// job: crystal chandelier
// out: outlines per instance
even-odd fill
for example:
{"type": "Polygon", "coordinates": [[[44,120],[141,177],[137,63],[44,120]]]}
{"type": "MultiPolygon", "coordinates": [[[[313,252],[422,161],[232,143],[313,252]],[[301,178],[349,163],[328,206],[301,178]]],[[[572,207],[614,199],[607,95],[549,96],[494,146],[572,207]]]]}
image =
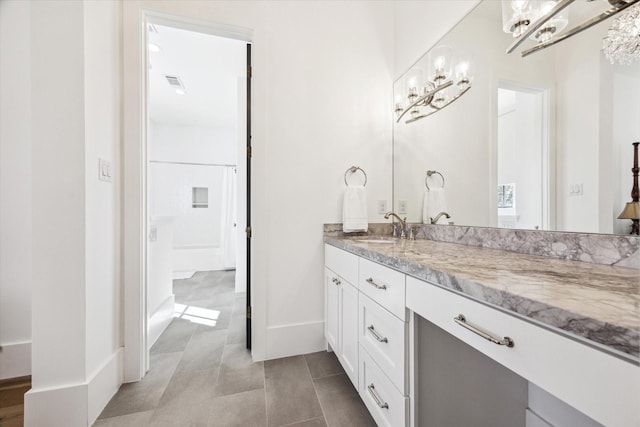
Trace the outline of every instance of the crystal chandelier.
{"type": "Polygon", "coordinates": [[[606,37],[603,40],[603,47],[604,53],[607,58],[612,64],[616,61],[622,64],[629,65],[633,62],[640,59],[640,2],[630,7],[615,17],[606,37]]]}

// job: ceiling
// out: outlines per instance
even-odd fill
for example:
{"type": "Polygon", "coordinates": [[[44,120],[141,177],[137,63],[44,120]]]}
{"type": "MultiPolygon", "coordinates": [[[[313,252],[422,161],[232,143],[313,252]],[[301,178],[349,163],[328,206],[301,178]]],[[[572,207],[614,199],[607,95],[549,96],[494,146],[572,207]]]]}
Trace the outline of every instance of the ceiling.
{"type": "Polygon", "coordinates": [[[149,42],[161,47],[161,51],[157,53],[149,52],[149,118],[155,122],[168,124],[213,127],[221,129],[235,129],[237,122],[238,77],[246,75],[246,42],[154,24],[155,31],[149,30],[149,42]],[[165,75],[178,76],[184,85],[186,94],[180,96],[167,81],[165,75]]]}

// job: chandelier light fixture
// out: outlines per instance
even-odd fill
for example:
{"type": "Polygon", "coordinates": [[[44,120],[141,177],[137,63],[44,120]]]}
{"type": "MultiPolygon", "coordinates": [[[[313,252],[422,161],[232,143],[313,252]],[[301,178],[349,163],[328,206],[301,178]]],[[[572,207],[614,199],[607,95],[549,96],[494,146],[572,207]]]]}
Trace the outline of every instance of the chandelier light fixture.
{"type": "Polygon", "coordinates": [[[473,62],[471,54],[462,50],[454,53],[450,46],[442,45],[431,50],[427,57],[427,65],[424,69],[417,66],[410,70],[405,77],[406,95],[398,94],[395,103],[396,122],[398,122],[409,113],[405,123],[410,123],[430,115],[441,110],[459,98],[470,89],[473,78],[473,62]]]}
{"type": "Polygon", "coordinates": [[[629,13],[622,14],[614,23],[605,41],[605,51],[616,52],[615,59],[627,61],[631,58],[637,58],[640,54],[640,22],[639,18],[640,12],[638,6],[631,7],[640,0],[603,0],[609,6],[607,10],[564,32],[569,22],[568,7],[576,0],[502,0],[503,24],[503,31],[512,34],[515,39],[507,49],[507,53],[512,53],[528,38],[538,42],[535,46],[520,52],[524,57],[571,37],[629,8],[629,13]]]}
{"type": "Polygon", "coordinates": [[[640,3],[628,8],[622,13],[615,17],[611,26],[608,31],[607,35],[603,40],[603,49],[606,57],[612,64],[617,61],[621,64],[629,65],[635,61],[640,60],[640,3]]]}

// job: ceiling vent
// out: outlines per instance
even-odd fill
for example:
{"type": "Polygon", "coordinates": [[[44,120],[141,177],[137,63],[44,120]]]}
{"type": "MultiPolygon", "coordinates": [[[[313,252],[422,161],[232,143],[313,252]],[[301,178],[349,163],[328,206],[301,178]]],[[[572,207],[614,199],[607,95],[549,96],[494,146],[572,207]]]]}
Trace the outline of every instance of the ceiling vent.
{"type": "Polygon", "coordinates": [[[185,90],[185,88],[183,84],[180,79],[180,77],[176,76],[165,75],[165,77],[170,86],[175,89],[180,89],[185,90]]]}

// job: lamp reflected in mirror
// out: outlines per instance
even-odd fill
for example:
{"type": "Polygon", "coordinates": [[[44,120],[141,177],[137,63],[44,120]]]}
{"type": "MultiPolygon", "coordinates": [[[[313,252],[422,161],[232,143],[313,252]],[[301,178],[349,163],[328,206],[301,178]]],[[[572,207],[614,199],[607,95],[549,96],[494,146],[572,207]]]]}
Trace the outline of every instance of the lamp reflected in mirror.
{"type": "Polygon", "coordinates": [[[638,182],[638,174],[640,170],[638,163],[638,146],[640,142],[635,142],[632,144],[634,147],[634,165],[632,169],[633,177],[633,185],[631,195],[632,201],[627,203],[621,214],[618,217],[618,219],[628,219],[632,220],[632,225],[631,234],[640,235],[639,222],[640,224],[640,192],[638,182]]]}

